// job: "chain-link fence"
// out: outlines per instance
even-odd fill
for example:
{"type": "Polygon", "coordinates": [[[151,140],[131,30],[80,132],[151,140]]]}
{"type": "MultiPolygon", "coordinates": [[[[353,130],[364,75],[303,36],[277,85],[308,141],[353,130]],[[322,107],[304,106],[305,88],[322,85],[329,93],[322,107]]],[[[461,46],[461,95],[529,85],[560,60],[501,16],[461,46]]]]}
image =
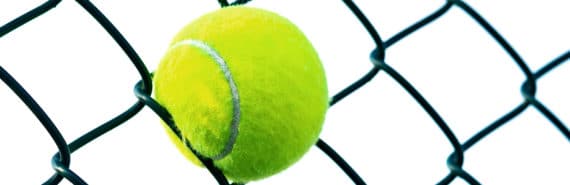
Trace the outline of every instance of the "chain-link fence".
{"type": "MultiPolygon", "coordinates": [[[[478,178],[463,167],[464,162],[470,159],[464,156],[468,150],[512,120],[530,107],[537,109],[551,124],[543,127],[555,127],[561,135],[560,139],[570,140],[570,131],[563,121],[535,96],[537,91],[537,80],[546,75],[570,59],[570,50],[565,51],[536,71],[532,71],[526,62],[500,33],[474,9],[465,2],[458,0],[448,0],[439,8],[427,16],[387,39],[381,37],[365,15],[353,1],[344,0],[344,4],[350,9],[365,28],[376,46],[370,53],[370,57],[373,67],[359,79],[333,96],[329,104],[333,106],[365,85],[381,72],[385,73],[399,84],[423,109],[431,118],[447,139],[453,150],[446,161],[440,161],[447,164],[450,173],[441,179],[437,184],[449,184],[455,179],[459,178],[471,184],[480,184],[478,178]],[[466,140],[461,142],[445,120],[415,86],[386,60],[386,50],[420,29],[424,28],[444,16],[453,7],[460,9],[482,27],[510,57],[520,72],[526,79],[519,88],[524,100],[507,112],[466,140]]],[[[140,75],[141,81],[135,85],[135,94],[138,99],[131,107],[112,119],[70,142],[66,141],[55,123],[51,120],[49,116],[19,82],[10,75],[4,68],[0,66],[0,78],[25,104],[37,118],[53,140],[58,150],[51,162],[55,172],[44,184],[58,184],[64,179],[76,184],[88,184],[79,174],[69,167],[74,152],[135,116],[146,106],[150,108],[165,121],[172,124],[169,113],[158,104],[151,96],[152,83],[151,74],[135,50],[105,15],[88,0],[77,0],[81,7],[91,15],[110,35],[128,57],[140,75]]],[[[2,37],[56,7],[61,0],[49,0],[15,19],[0,27],[0,43],[2,37]]],[[[365,184],[366,179],[361,178],[357,172],[321,138],[315,145],[329,156],[346,174],[356,184],[365,184]]],[[[225,177],[213,164],[211,159],[201,157],[200,159],[205,165],[219,184],[229,184],[225,177]]],[[[221,7],[236,4],[246,4],[248,0],[239,0],[232,3],[222,0],[218,0],[221,7]]],[[[57,52],[57,48],[48,48],[57,52]]],[[[566,84],[560,84],[561,89],[566,84]]]]}

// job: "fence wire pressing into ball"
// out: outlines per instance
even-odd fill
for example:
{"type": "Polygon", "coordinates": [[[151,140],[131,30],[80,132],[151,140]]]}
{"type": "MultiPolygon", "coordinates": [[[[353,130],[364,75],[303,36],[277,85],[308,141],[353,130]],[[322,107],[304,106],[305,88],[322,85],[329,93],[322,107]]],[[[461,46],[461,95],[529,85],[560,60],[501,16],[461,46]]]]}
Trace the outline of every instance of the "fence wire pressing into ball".
{"type": "MultiPolygon", "coordinates": [[[[331,107],[372,80],[379,72],[383,71],[401,85],[416,101],[433,120],[450,143],[454,150],[445,162],[449,170],[449,174],[441,179],[437,184],[450,184],[454,179],[459,178],[470,184],[481,184],[476,177],[461,167],[465,160],[464,154],[473,146],[530,107],[536,108],[553,125],[543,125],[555,127],[566,140],[570,141],[570,132],[567,126],[560,119],[535,97],[537,80],[570,59],[570,49],[561,54],[536,71],[532,72],[524,60],[511,46],[503,36],[496,31],[494,27],[473,8],[463,1],[457,0],[448,0],[437,10],[386,40],[382,39],[368,19],[353,1],[344,0],[345,5],[349,8],[366,29],[376,45],[370,55],[370,60],[374,64],[372,69],[355,82],[332,97],[330,103],[331,107]],[[507,53],[526,78],[520,88],[524,101],[469,138],[464,143],[459,141],[453,131],[438,113],[414,86],[385,60],[385,50],[392,46],[416,31],[426,26],[445,15],[453,6],[462,10],[479,24],[507,53]]],[[[152,77],[139,56],[129,43],[97,7],[87,0],[76,0],[80,5],[102,26],[115,41],[129,58],[141,77],[141,81],[135,85],[135,94],[138,99],[130,108],[113,118],[69,143],[64,138],[55,124],[34,99],[4,68],[0,65],[0,78],[21,100],[33,113],[52,138],[59,151],[53,156],[51,163],[55,173],[43,184],[59,184],[64,178],[74,184],[88,184],[81,176],[73,171],[69,166],[72,159],[72,153],[130,119],[146,106],[150,108],[168,124],[173,124],[169,113],[151,97],[152,77]]],[[[56,6],[62,0],[49,0],[0,27],[0,37],[4,36],[45,13],[56,6]]],[[[319,139],[315,145],[331,158],[346,174],[356,184],[366,184],[354,169],[323,140],[319,139]]],[[[221,171],[214,166],[212,160],[204,157],[198,156],[219,184],[230,184],[221,171]]],[[[221,7],[245,4],[250,0],[238,0],[232,3],[222,0],[218,0],[221,7]]],[[[179,131],[173,130],[179,135],[179,131]]]]}

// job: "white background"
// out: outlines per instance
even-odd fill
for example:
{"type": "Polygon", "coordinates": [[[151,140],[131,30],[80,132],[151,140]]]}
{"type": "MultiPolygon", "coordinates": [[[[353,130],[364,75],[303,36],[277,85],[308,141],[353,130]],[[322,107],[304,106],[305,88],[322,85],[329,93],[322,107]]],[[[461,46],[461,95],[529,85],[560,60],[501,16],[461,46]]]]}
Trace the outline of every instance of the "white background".
{"type": "MultiPolygon", "coordinates": [[[[47,112],[69,142],[125,110],[136,101],[132,90],[139,77],[127,57],[90,15],[73,1],[63,1],[56,8],[0,39],[0,64],[24,86],[47,112]]],[[[443,17],[388,49],[387,61],[411,82],[432,104],[450,126],[460,140],[463,141],[523,101],[518,88],[525,78],[510,57],[470,18],[460,8],[453,8],[443,17]]],[[[382,71],[367,85],[330,109],[321,137],[336,149],[360,174],[368,184],[434,184],[448,173],[445,161],[452,148],[437,126],[407,93],[382,71]]],[[[208,172],[190,163],[173,147],[154,113],[146,108],[134,118],[72,154],[71,168],[91,184],[216,184],[208,172]]],[[[528,108],[520,115],[466,153],[465,169],[484,184],[570,184],[570,142],[533,108],[528,108]]],[[[254,0],[250,5],[275,11],[296,23],[315,45],[325,66],[331,96],[358,79],[372,67],[368,57],[374,45],[365,30],[341,1],[254,0]]],[[[534,71],[570,48],[569,2],[562,0],[534,1],[503,1],[481,0],[468,2],[495,26],[523,57],[534,71]]],[[[155,69],[171,38],[182,26],[200,15],[219,8],[216,0],[140,1],[93,1],[131,43],[151,71],[155,69]]],[[[0,84],[0,184],[39,184],[52,175],[50,160],[57,148],[30,111],[5,85],[0,84]]],[[[444,5],[444,1],[403,0],[399,1],[361,1],[356,2],[380,32],[384,40],[444,5]]],[[[303,159],[282,173],[252,184],[351,184],[348,178],[318,148],[314,147],[303,159]]],[[[537,97],[568,125],[570,121],[570,90],[567,86],[570,75],[570,64],[566,63],[539,80],[537,97]]],[[[0,24],[4,24],[44,1],[0,1],[0,24]]],[[[459,179],[452,184],[466,184],[459,179]]]]}

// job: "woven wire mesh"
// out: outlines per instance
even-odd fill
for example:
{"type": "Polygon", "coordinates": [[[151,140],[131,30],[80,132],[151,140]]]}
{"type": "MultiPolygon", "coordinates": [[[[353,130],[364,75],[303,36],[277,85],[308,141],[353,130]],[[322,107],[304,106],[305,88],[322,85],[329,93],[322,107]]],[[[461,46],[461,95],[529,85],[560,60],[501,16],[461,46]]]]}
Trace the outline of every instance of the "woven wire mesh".
{"type": "MultiPolygon", "coordinates": [[[[537,70],[533,72],[527,63],[497,30],[473,8],[463,1],[448,0],[440,7],[427,16],[387,39],[383,39],[378,33],[373,25],[355,3],[351,1],[343,1],[346,6],[362,24],[376,46],[370,53],[370,57],[373,67],[359,79],[333,96],[330,103],[331,108],[371,81],[381,72],[386,74],[400,85],[419,105],[428,114],[452,147],[453,151],[445,162],[449,170],[449,174],[441,179],[437,184],[448,184],[459,178],[470,184],[481,184],[479,179],[462,166],[469,158],[465,156],[468,150],[512,120],[531,107],[539,111],[552,124],[543,126],[556,128],[561,135],[560,139],[570,140],[570,132],[561,119],[536,97],[538,80],[570,59],[570,50],[565,51],[537,70]],[[439,113],[413,84],[387,61],[386,53],[387,49],[399,43],[413,33],[428,26],[445,15],[452,8],[459,8],[485,30],[507,54],[525,79],[519,88],[523,98],[522,102],[464,141],[459,140],[454,131],[439,113]]],[[[135,95],[139,100],[122,113],[70,142],[65,140],[56,123],[52,122],[49,116],[19,82],[10,75],[7,70],[0,66],[0,77],[4,82],[26,105],[37,118],[53,140],[58,150],[51,162],[55,173],[44,184],[58,184],[64,179],[76,184],[88,184],[83,178],[70,167],[74,152],[134,117],[146,106],[150,108],[165,121],[169,121],[170,114],[150,97],[152,86],[151,75],[136,51],[122,35],[119,31],[94,4],[86,0],[77,0],[80,6],[92,16],[107,32],[115,41],[132,62],[140,77],[140,82],[135,85],[135,95]]],[[[51,0],[42,4],[0,27],[0,38],[48,12],[59,4],[60,0],[51,0]]],[[[346,174],[356,184],[365,184],[366,179],[361,178],[355,170],[321,138],[315,145],[329,156],[346,174]]],[[[202,161],[219,184],[230,184],[221,172],[213,165],[211,159],[201,158],[202,161]]],[[[222,6],[227,6],[232,3],[221,0],[217,2],[222,6]]],[[[232,4],[244,4],[249,1],[237,1],[232,4]]]]}

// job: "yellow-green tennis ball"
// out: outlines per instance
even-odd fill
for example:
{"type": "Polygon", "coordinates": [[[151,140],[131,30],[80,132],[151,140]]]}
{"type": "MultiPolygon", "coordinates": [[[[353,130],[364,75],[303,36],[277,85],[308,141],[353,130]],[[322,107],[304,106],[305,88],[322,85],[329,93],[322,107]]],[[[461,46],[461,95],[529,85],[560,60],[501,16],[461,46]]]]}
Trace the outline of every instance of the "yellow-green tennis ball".
{"type": "MultiPolygon", "coordinates": [[[[277,173],[285,169],[300,159],[318,139],[328,106],[327,86],[323,67],[315,50],[301,31],[287,19],[269,11],[251,7],[235,6],[220,9],[202,16],[185,27],[176,35],[155,73],[155,96],[158,102],[170,112],[177,127],[198,153],[213,160],[215,165],[230,179],[237,182],[246,182],[263,178],[277,173]]],[[[188,148],[175,136],[171,130],[167,129],[172,139],[185,156],[196,163],[201,164],[188,148]]]]}

